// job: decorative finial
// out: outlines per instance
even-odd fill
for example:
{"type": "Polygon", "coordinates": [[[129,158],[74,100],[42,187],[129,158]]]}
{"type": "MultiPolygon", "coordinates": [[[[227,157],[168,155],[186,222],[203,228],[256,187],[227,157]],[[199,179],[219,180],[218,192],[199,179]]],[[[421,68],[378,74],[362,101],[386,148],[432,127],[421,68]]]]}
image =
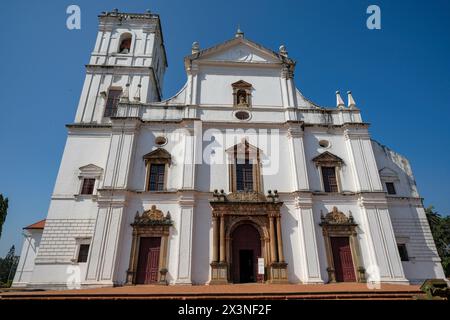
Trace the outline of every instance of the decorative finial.
{"type": "Polygon", "coordinates": [[[288,53],[285,46],[283,45],[282,44],[279,48],[279,54],[282,56],[287,57],[288,55],[288,53]]]}
{"type": "Polygon", "coordinates": [[[235,35],[236,38],[243,38],[244,36],[244,34],[242,30],[241,32],[240,26],[239,24],[235,35]]]}
{"type": "Polygon", "coordinates": [[[338,108],[344,108],[345,106],[344,102],[341,96],[339,91],[336,91],[336,104],[338,108]]]}
{"type": "Polygon", "coordinates": [[[200,47],[198,42],[196,41],[192,43],[192,54],[195,54],[199,52],[200,51],[200,47]]]}
{"type": "Polygon", "coordinates": [[[356,104],[352,95],[351,91],[347,91],[348,99],[348,107],[352,109],[355,108],[356,108],[356,104]]]}
{"type": "Polygon", "coordinates": [[[146,13],[149,14],[151,14],[151,10],[150,9],[146,9],[146,13]]]}
{"type": "Polygon", "coordinates": [[[136,102],[140,102],[141,98],[140,92],[141,90],[141,84],[138,84],[137,89],[135,93],[134,99],[136,102]]]}
{"type": "Polygon", "coordinates": [[[349,209],[349,221],[350,223],[354,223],[354,218],[351,211],[349,209]]]}

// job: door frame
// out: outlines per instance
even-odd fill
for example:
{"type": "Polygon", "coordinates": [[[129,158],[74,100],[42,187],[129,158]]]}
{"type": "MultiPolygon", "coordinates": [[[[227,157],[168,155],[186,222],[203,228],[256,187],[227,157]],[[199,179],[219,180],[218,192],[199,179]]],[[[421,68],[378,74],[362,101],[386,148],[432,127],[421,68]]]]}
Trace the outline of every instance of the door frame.
{"type": "MultiPolygon", "coordinates": [[[[156,281],[154,281],[144,284],[154,284],[160,281],[160,275],[159,271],[161,270],[161,257],[162,237],[153,237],[155,236],[150,237],[140,236],[139,239],[138,257],[137,258],[136,272],[135,281],[137,285],[137,279],[139,266],[141,262],[140,260],[141,254],[140,256],[142,243],[141,240],[144,239],[151,239],[151,238],[155,239],[159,239],[159,251],[158,264],[157,269],[158,267],[158,272],[156,281]]],[[[146,261],[147,265],[151,262],[150,261],[146,261]]],[[[151,248],[158,248],[156,247],[148,247],[151,248]]],[[[148,256],[148,251],[147,254],[148,256]]]]}
{"type": "MultiPolygon", "coordinates": [[[[352,250],[351,241],[350,237],[346,236],[342,237],[338,236],[329,236],[331,249],[331,254],[333,261],[333,266],[335,278],[336,282],[347,282],[345,281],[339,281],[337,280],[336,271],[337,266],[336,265],[336,261],[334,261],[335,255],[339,255],[339,252],[334,252],[333,239],[337,239],[339,238],[343,239],[347,239],[349,247],[350,247],[350,253],[352,261],[353,272],[355,280],[356,282],[357,276],[357,269],[355,266],[354,258],[355,254],[354,255],[354,250],[352,250]]],[[[343,269],[342,266],[342,260],[341,263],[341,269],[343,269]]]]}
{"type": "Polygon", "coordinates": [[[127,271],[127,276],[126,285],[131,285],[136,284],[137,268],[139,255],[140,243],[141,238],[148,237],[160,237],[161,239],[160,245],[159,268],[158,279],[157,283],[162,284],[168,284],[166,277],[167,273],[168,247],[170,228],[173,224],[169,211],[165,217],[161,210],[156,209],[156,205],[153,205],[150,210],[146,210],[140,216],[137,212],[134,222],[130,225],[133,227],[133,236],[130,254],[129,267],[127,271]]]}
{"type": "Polygon", "coordinates": [[[333,207],[332,211],[328,213],[325,217],[321,213],[321,221],[320,225],[322,228],[324,239],[328,266],[327,269],[329,282],[337,282],[336,279],[335,265],[331,243],[331,237],[348,237],[352,258],[355,276],[357,282],[366,282],[365,269],[362,265],[362,262],[359,244],[356,228],[358,226],[354,221],[350,211],[348,217],[337,209],[337,207],[333,207]]]}

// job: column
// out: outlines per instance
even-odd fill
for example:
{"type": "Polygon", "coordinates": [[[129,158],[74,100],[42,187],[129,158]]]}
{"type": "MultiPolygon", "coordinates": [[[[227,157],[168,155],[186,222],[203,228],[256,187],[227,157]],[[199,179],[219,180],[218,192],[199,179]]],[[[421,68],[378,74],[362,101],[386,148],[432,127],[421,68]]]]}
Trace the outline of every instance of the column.
{"type": "Polygon", "coordinates": [[[220,217],[220,262],[226,262],[225,251],[225,227],[224,216],[223,213],[220,217]]]}
{"type": "Polygon", "coordinates": [[[278,261],[276,251],[276,244],[275,233],[273,217],[271,216],[269,216],[269,225],[270,231],[269,229],[270,235],[270,243],[271,261],[272,263],[278,261]]]}
{"type": "Polygon", "coordinates": [[[280,216],[277,216],[276,218],[277,230],[277,235],[278,253],[278,262],[283,262],[284,264],[283,244],[282,241],[282,234],[280,220],[280,216]]]}
{"type": "Polygon", "coordinates": [[[137,249],[138,243],[138,236],[136,232],[134,230],[133,235],[132,244],[131,248],[130,257],[129,267],[127,271],[127,278],[126,283],[127,285],[131,285],[133,283],[134,277],[136,270],[136,256],[138,253],[138,247],[137,249]]]}
{"type": "Polygon", "coordinates": [[[213,250],[212,261],[214,262],[218,262],[218,249],[219,251],[218,234],[219,230],[218,225],[218,220],[216,216],[213,216],[212,218],[213,230],[213,238],[212,242],[213,246],[213,250]]]}

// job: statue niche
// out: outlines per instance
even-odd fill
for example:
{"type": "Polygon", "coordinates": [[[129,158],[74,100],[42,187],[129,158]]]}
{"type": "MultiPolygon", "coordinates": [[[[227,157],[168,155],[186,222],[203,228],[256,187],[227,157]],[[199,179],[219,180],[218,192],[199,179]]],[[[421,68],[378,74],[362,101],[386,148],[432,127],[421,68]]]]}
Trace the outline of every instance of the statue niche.
{"type": "Polygon", "coordinates": [[[243,108],[250,107],[251,105],[251,99],[252,85],[242,80],[240,80],[232,84],[233,94],[233,103],[235,107],[243,108]]]}
{"type": "Polygon", "coordinates": [[[239,90],[237,94],[238,106],[248,106],[247,99],[247,95],[245,91],[243,90],[239,90]]]}

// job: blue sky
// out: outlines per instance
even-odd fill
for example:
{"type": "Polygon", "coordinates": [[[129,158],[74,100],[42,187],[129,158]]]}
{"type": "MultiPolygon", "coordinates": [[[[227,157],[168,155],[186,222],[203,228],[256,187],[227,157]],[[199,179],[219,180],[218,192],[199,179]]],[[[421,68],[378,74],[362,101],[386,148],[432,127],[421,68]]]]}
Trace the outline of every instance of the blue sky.
{"type": "Polygon", "coordinates": [[[364,120],[371,123],[370,130],[372,137],[409,158],[425,205],[433,204],[441,214],[450,214],[450,197],[448,183],[450,179],[450,127],[447,123],[450,119],[450,1],[442,0],[413,1],[409,0],[387,1],[376,0],[306,1],[201,1],[197,0],[185,1],[80,1],[29,1],[18,0],[0,2],[0,13],[3,26],[0,30],[2,42],[0,53],[1,68],[0,77],[1,99],[0,130],[0,192],[10,199],[10,208],[0,243],[0,256],[4,255],[13,243],[20,249],[22,243],[21,228],[46,216],[66,138],[65,124],[73,122],[84,78],[84,67],[94,46],[97,30],[97,14],[118,7],[121,11],[143,12],[147,9],[160,14],[169,66],[164,81],[164,97],[170,97],[186,82],[182,58],[189,53],[193,41],[199,41],[202,49],[232,38],[239,23],[247,38],[275,50],[282,44],[286,45],[290,56],[297,61],[296,84],[306,97],[321,105],[333,106],[335,102],[334,92],[352,90],[357,103],[362,110],[364,120]],[[75,3],[81,7],[81,30],[67,30],[66,25],[66,7],[75,3]],[[366,8],[374,3],[381,8],[381,30],[367,30],[366,25],[366,8]]]}

